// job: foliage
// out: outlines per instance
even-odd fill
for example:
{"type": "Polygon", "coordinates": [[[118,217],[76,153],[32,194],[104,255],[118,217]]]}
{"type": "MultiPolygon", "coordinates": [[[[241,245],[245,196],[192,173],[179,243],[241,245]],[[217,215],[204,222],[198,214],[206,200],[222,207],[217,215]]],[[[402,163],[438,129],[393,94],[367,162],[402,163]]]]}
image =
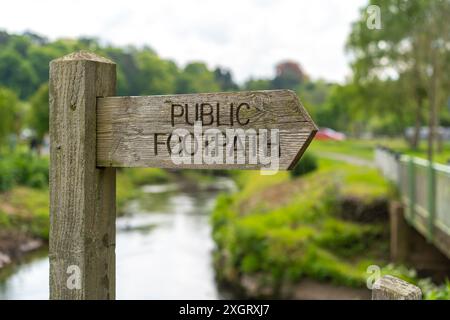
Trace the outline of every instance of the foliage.
{"type": "Polygon", "coordinates": [[[176,65],[170,61],[163,60],[156,55],[152,50],[144,49],[143,51],[137,52],[134,59],[138,70],[137,75],[133,75],[136,77],[138,95],[163,94],[167,94],[172,93],[176,90],[175,83],[178,71],[176,65]]]}
{"type": "Polygon", "coordinates": [[[290,172],[291,176],[294,177],[298,177],[313,171],[317,169],[318,165],[317,157],[314,154],[307,152],[302,157],[299,162],[290,172]]]}
{"type": "MultiPolygon", "coordinates": [[[[371,29],[367,28],[368,14],[365,7],[361,9],[360,19],[353,24],[351,33],[348,39],[348,49],[355,58],[352,64],[354,78],[350,86],[358,86],[358,91],[351,93],[355,100],[359,96],[365,104],[359,104],[363,113],[369,111],[388,122],[397,132],[406,125],[414,125],[417,131],[424,124],[427,116],[426,109],[430,110],[429,119],[447,110],[439,110],[448,98],[450,52],[448,48],[450,41],[450,27],[446,21],[450,13],[450,1],[446,0],[437,1],[415,0],[404,1],[390,0],[377,1],[368,3],[380,8],[382,25],[381,29],[371,29]]],[[[414,147],[417,141],[417,136],[410,141],[414,147]]]]}
{"type": "Polygon", "coordinates": [[[214,74],[215,80],[219,85],[222,91],[234,91],[239,89],[239,86],[233,81],[231,71],[223,68],[218,67],[214,70],[214,74]]]}
{"type": "Polygon", "coordinates": [[[417,282],[419,286],[422,290],[423,294],[423,299],[428,300],[450,300],[450,282],[447,278],[447,281],[443,284],[439,286],[434,285],[429,279],[428,279],[417,282]]]}
{"type": "MultiPolygon", "coordinates": [[[[376,223],[364,224],[341,220],[338,214],[339,203],[341,195],[339,181],[348,177],[364,184],[366,167],[359,171],[357,166],[337,163],[329,163],[320,159],[318,170],[293,181],[284,174],[266,177],[262,177],[256,172],[246,172],[236,178],[241,191],[232,195],[224,195],[219,198],[212,216],[213,234],[217,247],[215,260],[220,279],[233,282],[242,275],[261,275],[274,289],[286,281],[297,281],[304,277],[309,277],[351,286],[362,286],[365,282],[365,268],[383,253],[381,243],[386,242],[385,227],[376,223]],[[356,261],[363,256],[360,262],[350,264],[349,260],[356,261]],[[350,175],[362,175],[358,180],[350,175]]],[[[379,196],[377,187],[364,186],[366,190],[373,190],[379,196]]],[[[388,197],[388,187],[383,184],[385,192],[382,196],[388,197]]],[[[381,182],[371,180],[365,184],[377,184],[381,182]]],[[[362,197],[375,198],[367,193],[362,197]]]]}
{"type": "Polygon", "coordinates": [[[35,132],[38,138],[42,140],[44,136],[49,130],[49,105],[48,101],[49,97],[49,92],[48,83],[42,85],[30,99],[31,109],[29,113],[29,121],[30,128],[34,129],[35,132]]]}
{"type": "MultiPolygon", "coordinates": [[[[21,152],[10,156],[6,161],[3,157],[0,161],[0,200],[0,229],[12,229],[27,233],[48,241],[49,227],[49,200],[47,184],[48,161],[28,153],[21,152]],[[15,188],[10,188],[15,184],[15,188]],[[29,167],[24,164],[28,163],[29,167]],[[46,176],[45,180],[42,176],[46,176]]],[[[118,212],[118,216],[124,213],[125,203],[131,199],[138,197],[142,193],[137,186],[141,183],[161,182],[168,178],[166,173],[159,169],[141,170],[137,168],[133,174],[133,170],[119,171],[117,175],[117,188],[116,195],[118,212]],[[137,178],[140,174],[142,177],[137,178]]]]}
{"type": "Polygon", "coordinates": [[[250,78],[249,80],[245,82],[244,87],[245,90],[253,91],[254,90],[268,90],[272,88],[271,81],[268,79],[258,79],[250,78]]]}
{"type": "Polygon", "coordinates": [[[9,154],[0,155],[0,191],[5,191],[10,189],[16,185],[22,185],[37,188],[42,188],[48,185],[48,158],[40,157],[34,153],[17,149],[16,151],[9,154]]]}
{"type": "MultiPolygon", "coordinates": [[[[331,85],[321,81],[310,81],[301,67],[295,62],[290,61],[279,63],[276,67],[276,74],[274,78],[260,79],[250,79],[241,86],[236,85],[230,71],[220,66],[211,71],[204,62],[191,62],[183,67],[176,65],[173,61],[161,58],[153,49],[147,46],[140,48],[131,46],[123,47],[116,47],[109,45],[104,45],[96,38],[62,39],[51,41],[39,35],[29,32],[19,35],[0,31],[0,86],[5,86],[17,94],[20,99],[29,100],[30,104],[29,112],[26,116],[28,126],[36,132],[37,138],[41,139],[48,130],[48,84],[49,62],[66,54],[79,50],[88,50],[109,58],[117,63],[117,94],[126,96],[162,94],[210,92],[237,90],[241,89],[250,90],[264,90],[286,88],[294,90],[301,96],[313,115],[319,112],[327,99],[331,85]]],[[[9,134],[14,130],[6,126],[2,126],[3,130],[9,134]]],[[[24,124],[16,121],[9,121],[19,126],[24,124]]],[[[15,128],[15,132],[20,131],[23,127],[15,128]]],[[[322,117],[320,123],[327,117],[322,117]]]]}
{"type": "Polygon", "coordinates": [[[12,44],[17,46],[13,48],[2,49],[0,45],[0,73],[1,85],[6,86],[17,92],[20,97],[23,98],[28,97],[37,87],[38,81],[36,73],[29,61],[27,60],[20,54],[22,50],[26,51],[26,48],[19,47],[18,44],[26,43],[23,41],[12,44]]]}
{"type": "Polygon", "coordinates": [[[272,82],[272,87],[276,89],[289,89],[294,90],[302,83],[308,78],[298,63],[291,61],[285,61],[280,63],[276,67],[276,75],[272,82]]]}
{"type": "Polygon", "coordinates": [[[0,145],[5,142],[7,137],[12,133],[17,132],[17,122],[19,115],[18,107],[19,105],[19,101],[15,93],[8,89],[0,87],[0,145]]]}
{"type": "Polygon", "coordinates": [[[443,284],[437,285],[432,282],[430,278],[419,278],[416,271],[414,269],[408,268],[403,265],[388,264],[381,269],[381,275],[385,275],[387,274],[392,275],[404,280],[417,286],[421,289],[422,293],[422,299],[427,300],[450,300],[450,281],[447,279],[443,284]]]}
{"type": "Polygon", "coordinates": [[[50,41],[43,37],[29,32],[19,35],[0,31],[0,86],[5,86],[16,92],[21,99],[28,99],[39,90],[39,96],[43,96],[43,85],[48,81],[49,63],[52,60],[77,50],[88,50],[112,59],[117,65],[117,76],[118,80],[117,89],[119,95],[171,94],[177,92],[191,92],[224,91],[236,89],[231,73],[222,69],[210,70],[202,63],[191,63],[181,70],[173,61],[160,58],[154,50],[148,47],[138,48],[132,46],[124,47],[102,46],[99,40],[94,38],[64,39],[50,41]]]}
{"type": "Polygon", "coordinates": [[[131,171],[119,170],[116,177],[116,191],[117,215],[122,216],[125,212],[125,207],[126,203],[130,200],[138,197],[141,193],[140,189],[139,189],[133,184],[131,176],[128,173],[131,171]]]}
{"type": "Polygon", "coordinates": [[[21,231],[43,239],[48,240],[49,229],[48,194],[48,189],[34,189],[26,187],[17,187],[9,192],[0,194],[0,228],[7,229],[13,229],[21,231]]]}
{"type": "Polygon", "coordinates": [[[129,177],[134,186],[140,186],[148,184],[154,184],[165,183],[169,182],[172,178],[168,172],[162,169],[158,168],[126,168],[124,173],[129,177]]]}
{"type": "Polygon", "coordinates": [[[220,91],[220,87],[215,81],[215,74],[208,70],[207,66],[203,63],[199,62],[194,62],[189,64],[183,69],[178,78],[176,84],[176,93],[188,93],[209,92],[213,92],[220,91]]]}

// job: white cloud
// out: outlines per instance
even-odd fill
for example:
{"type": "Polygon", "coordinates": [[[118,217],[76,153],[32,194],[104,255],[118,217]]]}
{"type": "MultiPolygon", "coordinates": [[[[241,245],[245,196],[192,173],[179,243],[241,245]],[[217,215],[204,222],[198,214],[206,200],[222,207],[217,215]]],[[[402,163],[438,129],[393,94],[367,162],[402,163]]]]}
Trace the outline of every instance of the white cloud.
{"type": "Polygon", "coordinates": [[[344,47],[347,36],[350,31],[350,23],[358,17],[359,8],[366,4],[366,0],[327,0],[313,1],[285,0],[237,0],[219,1],[203,0],[103,1],[83,0],[79,1],[15,0],[3,4],[0,14],[0,27],[12,32],[19,32],[29,30],[45,35],[53,39],[61,37],[94,36],[118,45],[149,45],[165,58],[171,58],[181,65],[193,60],[204,60],[212,67],[218,65],[230,68],[237,80],[242,81],[251,76],[259,77],[272,76],[275,64],[284,59],[292,59],[300,62],[306,71],[314,78],[324,78],[328,80],[343,81],[349,73],[348,62],[344,53],[344,47]]]}

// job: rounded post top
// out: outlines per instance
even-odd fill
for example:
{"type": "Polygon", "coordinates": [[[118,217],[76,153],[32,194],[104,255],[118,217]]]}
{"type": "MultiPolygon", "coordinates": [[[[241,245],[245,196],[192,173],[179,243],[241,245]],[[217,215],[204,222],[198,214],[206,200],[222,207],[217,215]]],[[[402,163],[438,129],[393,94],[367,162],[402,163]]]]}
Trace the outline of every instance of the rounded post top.
{"type": "Polygon", "coordinates": [[[421,300],[422,297],[422,293],[420,288],[416,286],[398,278],[389,275],[385,275],[376,281],[373,286],[373,290],[372,294],[373,298],[372,300],[421,300]]]}
{"type": "Polygon", "coordinates": [[[74,61],[92,61],[110,64],[115,64],[114,62],[109,59],[103,57],[96,54],[95,53],[84,50],[80,50],[66,55],[60,58],[51,61],[51,63],[55,62],[74,61]]]}

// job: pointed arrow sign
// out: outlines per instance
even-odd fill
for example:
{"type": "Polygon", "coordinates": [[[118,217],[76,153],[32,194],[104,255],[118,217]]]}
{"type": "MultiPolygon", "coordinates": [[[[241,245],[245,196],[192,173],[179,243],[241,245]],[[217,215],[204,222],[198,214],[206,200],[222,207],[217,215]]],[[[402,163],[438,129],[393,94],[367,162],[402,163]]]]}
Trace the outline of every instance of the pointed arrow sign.
{"type": "Polygon", "coordinates": [[[290,169],[295,166],[317,131],[316,126],[294,93],[289,90],[189,94],[158,96],[114,97],[97,98],[97,167],[149,167],[172,168],[222,169],[258,169],[262,168],[281,169],[290,169]]]}

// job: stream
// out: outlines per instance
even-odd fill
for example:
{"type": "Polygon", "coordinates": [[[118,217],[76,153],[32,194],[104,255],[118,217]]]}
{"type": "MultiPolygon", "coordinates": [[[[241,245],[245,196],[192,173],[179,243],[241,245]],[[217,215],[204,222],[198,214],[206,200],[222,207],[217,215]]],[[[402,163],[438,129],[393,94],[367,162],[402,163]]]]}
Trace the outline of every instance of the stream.
{"type": "MultiPolygon", "coordinates": [[[[214,248],[209,221],[209,216],[219,191],[230,190],[234,188],[232,181],[227,179],[219,179],[213,183],[214,189],[207,186],[191,192],[177,184],[151,185],[143,187],[144,195],[138,199],[130,201],[126,207],[126,214],[117,219],[116,254],[116,299],[219,299],[230,296],[220,291],[216,283],[212,259],[212,252],[214,248]]],[[[48,279],[49,267],[47,254],[43,253],[29,261],[17,265],[9,276],[0,283],[0,299],[48,299],[48,279]]]]}

